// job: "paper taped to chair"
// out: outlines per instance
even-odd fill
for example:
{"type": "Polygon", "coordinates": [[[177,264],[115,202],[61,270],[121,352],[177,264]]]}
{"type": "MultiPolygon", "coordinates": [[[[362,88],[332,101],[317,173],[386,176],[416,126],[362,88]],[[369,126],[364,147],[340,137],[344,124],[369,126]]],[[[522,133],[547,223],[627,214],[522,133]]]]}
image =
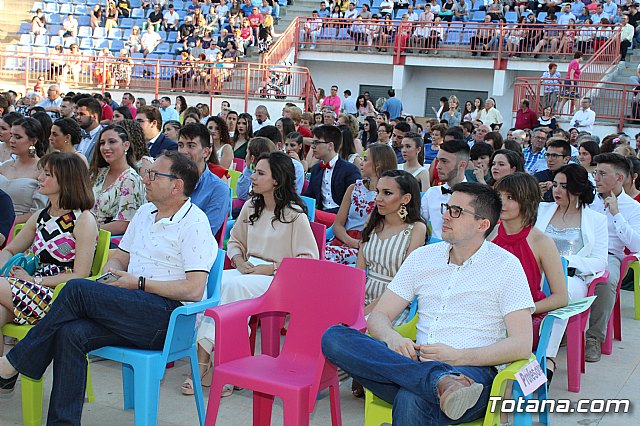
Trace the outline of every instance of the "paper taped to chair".
{"type": "Polygon", "coordinates": [[[549,312],[549,314],[559,319],[565,320],[575,315],[585,311],[590,307],[594,300],[595,300],[596,296],[590,296],[583,298],[570,300],[567,306],[549,312]]]}
{"type": "Polygon", "coordinates": [[[522,390],[525,397],[532,393],[547,381],[546,375],[541,368],[537,360],[534,360],[524,367],[514,375],[522,390]]]}

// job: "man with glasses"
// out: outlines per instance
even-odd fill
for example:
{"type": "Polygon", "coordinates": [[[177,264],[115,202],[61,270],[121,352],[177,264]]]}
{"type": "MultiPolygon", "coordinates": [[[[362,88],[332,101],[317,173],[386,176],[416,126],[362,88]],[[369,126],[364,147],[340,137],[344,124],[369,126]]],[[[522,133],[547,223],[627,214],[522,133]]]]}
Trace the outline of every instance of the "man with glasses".
{"type": "Polygon", "coordinates": [[[593,132],[593,126],[595,122],[596,115],[594,111],[590,108],[590,98],[586,97],[581,100],[581,108],[575,112],[570,122],[570,127],[576,128],[579,132],[584,131],[589,132],[589,133],[593,132]]]}
{"type": "Polygon", "coordinates": [[[215,260],[217,252],[215,242],[206,216],[189,198],[198,180],[196,165],[186,157],[172,151],[159,157],[148,172],[143,175],[148,203],[141,207],[132,220],[118,248],[112,252],[103,272],[111,272],[117,279],[106,285],[85,279],[70,280],[61,291],[56,302],[44,318],[4,357],[0,358],[0,374],[4,391],[13,389],[18,372],[36,380],[41,378],[53,360],[54,380],[47,421],[52,424],[80,424],[84,400],[87,368],[87,352],[106,346],[120,346],[151,350],[161,350],[164,345],[168,323],[174,309],[186,303],[202,300],[209,272],[215,260]],[[9,378],[14,383],[7,388],[4,384],[9,378]]]}
{"type": "Polygon", "coordinates": [[[547,202],[552,202],[554,201],[552,189],[553,185],[553,177],[558,169],[567,164],[568,164],[571,158],[571,146],[565,140],[561,139],[551,138],[553,139],[548,146],[545,154],[547,169],[537,172],[533,175],[538,181],[542,196],[542,201],[547,202]]]}
{"type": "Polygon", "coordinates": [[[149,151],[150,155],[154,158],[158,157],[164,150],[171,151],[177,150],[177,143],[164,135],[161,131],[163,121],[159,109],[151,106],[143,106],[140,110],[136,118],[136,120],[142,128],[149,151]]]}
{"type": "Polygon", "coordinates": [[[525,162],[524,167],[528,173],[533,174],[546,169],[547,167],[545,155],[546,151],[547,134],[543,128],[536,128],[533,132],[530,145],[522,150],[525,162]]]}
{"type": "Polygon", "coordinates": [[[410,124],[405,121],[399,121],[394,127],[392,131],[392,147],[396,155],[397,163],[400,164],[404,163],[405,161],[402,155],[402,142],[406,134],[410,132],[411,128],[410,124]]]}
{"type": "Polygon", "coordinates": [[[455,140],[442,143],[437,155],[437,168],[438,176],[443,185],[430,187],[423,196],[421,202],[421,214],[425,221],[431,221],[432,231],[432,235],[436,238],[441,239],[443,228],[443,216],[441,212],[441,204],[449,201],[452,192],[451,188],[455,185],[462,182],[466,182],[465,171],[469,162],[470,150],[468,144],[461,140],[455,140]]]}
{"type": "Polygon", "coordinates": [[[367,324],[371,336],[341,325],[332,327],[323,336],[322,349],[328,359],[393,407],[393,425],[466,423],[484,416],[493,379],[506,363],[529,357],[532,340],[531,314],[535,309],[524,270],[516,258],[501,248],[485,240],[498,221],[502,205],[498,195],[492,188],[476,183],[460,183],[455,186],[450,201],[442,205],[444,223],[442,233],[445,243],[432,244],[418,248],[408,256],[368,317],[367,324]],[[392,328],[392,322],[414,299],[418,300],[416,342],[402,336],[392,328]]]}
{"type": "Polygon", "coordinates": [[[589,319],[589,328],[586,334],[585,360],[589,362],[598,362],[601,357],[601,345],[605,338],[609,319],[615,303],[618,282],[620,278],[620,269],[621,261],[625,255],[625,248],[635,253],[640,251],[640,205],[623,190],[623,184],[632,172],[630,162],[621,155],[613,153],[606,153],[595,156],[594,160],[597,164],[594,174],[597,194],[590,208],[605,215],[608,221],[608,264],[609,278],[607,282],[598,284],[595,291],[596,299],[591,307],[591,311],[589,319]]]}
{"type": "Polygon", "coordinates": [[[311,174],[308,187],[304,195],[315,199],[317,207],[316,221],[324,224],[328,227],[332,225],[347,188],[357,180],[361,178],[361,174],[356,166],[339,157],[338,153],[342,143],[342,132],[335,126],[322,125],[313,129],[314,139],[311,145],[314,157],[320,161],[311,168],[311,174]]]}
{"type": "Polygon", "coordinates": [[[338,86],[333,85],[330,90],[331,94],[325,97],[322,104],[323,108],[326,108],[332,111],[336,117],[340,110],[341,100],[338,94],[338,86]]]}

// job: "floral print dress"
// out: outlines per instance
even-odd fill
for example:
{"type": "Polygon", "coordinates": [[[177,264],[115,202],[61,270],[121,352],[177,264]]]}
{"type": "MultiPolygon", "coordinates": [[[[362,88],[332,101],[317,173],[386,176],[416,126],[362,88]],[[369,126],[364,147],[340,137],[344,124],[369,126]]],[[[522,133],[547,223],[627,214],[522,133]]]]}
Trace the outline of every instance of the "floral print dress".
{"type": "MultiPolygon", "coordinates": [[[[351,202],[345,226],[348,235],[353,238],[360,239],[362,230],[364,229],[365,222],[375,206],[375,200],[377,193],[375,190],[369,190],[364,184],[363,180],[357,180],[351,195],[351,202]]],[[[337,238],[333,238],[326,246],[325,255],[325,259],[333,262],[345,264],[355,264],[357,259],[358,249],[349,247],[337,238]]]]}
{"type": "Polygon", "coordinates": [[[100,224],[104,224],[114,221],[130,221],[133,217],[139,207],[145,203],[145,190],[142,179],[134,169],[130,167],[121,173],[115,181],[107,187],[103,188],[104,182],[110,167],[106,167],[100,169],[93,188],[95,200],[95,204],[92,211],[96,216],[100,224]]]}

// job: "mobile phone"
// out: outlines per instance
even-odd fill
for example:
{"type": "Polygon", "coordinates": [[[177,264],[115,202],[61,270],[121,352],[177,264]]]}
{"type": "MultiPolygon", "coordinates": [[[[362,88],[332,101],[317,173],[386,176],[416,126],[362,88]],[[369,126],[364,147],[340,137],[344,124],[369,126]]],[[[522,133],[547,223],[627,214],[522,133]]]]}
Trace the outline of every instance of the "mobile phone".
{"type": "Polygon", "coordinates": [[[119,278],[120,277],[110,272],[104,274],[96,279],[96,282],[103,284],[109,284],[118,280],[119,278]]]}

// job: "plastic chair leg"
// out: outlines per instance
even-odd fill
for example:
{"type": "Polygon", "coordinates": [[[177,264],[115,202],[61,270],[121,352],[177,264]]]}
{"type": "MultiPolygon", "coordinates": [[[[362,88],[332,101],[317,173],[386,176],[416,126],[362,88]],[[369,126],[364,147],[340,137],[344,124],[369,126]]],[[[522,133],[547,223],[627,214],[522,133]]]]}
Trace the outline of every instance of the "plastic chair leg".
{"type": "Polygon", "coordinates": [[[622,340],[621,333],[621,314],[620,297],[620,293],[618,292],[612,315],[613,317],[614,335],[614,339],[620,341],[622,340]]]}
{"type": "Polygon", "coordinates": [[[204,401],[201,381],[199,367],[198,362],[197,351],[194,346],[190,353],[190,361],[192,377],[194,389],[194,393],[196,408],[198,413],[199,421],[200,426],[203,426],[204,424],[206,414],[204,406],[204,401]]]}
{"type": "Polygon", "coordinates": [[[86,389],[86,393],[87,401],[90,403],[94,402],[95,398],[92,382],[90,366],[90,362],[88,360],[87,365],[87,376],[86,389]]]}
{"type": "Polygon", "coordinates": [[[583,357],[583,353],[584,349],[583,344],[583,335],[584,331],[581,326],[581,320],[580,316],[575,316],[570,318],[566,329],[567,347],[567,362],[568,384],[568,392],[580,392],[581,374],[581,361],[583,357]]]}
{"type": "Polygon", "coordinates": [[[134,397],[135,401],[134,408],[134,420],[135,426],[153,426],[157,425],[158,404],[160,389],[160,379],[155,377],[150,368],[138,368],[134,370],[134,397]]]}
{"type": "Polygon", "coordinates": [[[329,387],[330,393],[330,404],[332,420],[332,426],[342,426],[341,412],[340,399],[340,394],[339,381],[336,373],[336,375],[329,387]]]}
{"type": "Polygon", "coordinates": [[[22,385],[22,404],[23,426],[40,426],[42,421],[42,410],[43,388],[43,379],[37,380],[33,380],[23,375],[21,377],[22,385]]]}
{"type": "Polygon", "coordinates": [[[254,355],[255,353],[255,349],[257,333],[258,321],[259,321],[257,316],[252,316],[249,321],[250,334],[249,339],[251,354],[254,355]]]}
{"type": "Polygon", "coordinates": [[[216,422],[222,395],[222,389],[225,384],[217,382],[215,373],[213,376],[212,384],[210,388],[209,398],[207,408],[205,422],[205,426],[215,426],[216,422]]]}
{"type": "MultiPolygon", "coordinates": [[[[274,396],[269,394],[253,391],[253,426],[268,426],[271,424],[272,410],[274,396]]],[[[286,405],[285,410],[286,412],[286,405]]]]}
{"type": "Polygon", "coordinates": [[[284,426],[309,426],[310,422],[310,414],[308,410],[308,388],[295,393],[290,394],[288,397],[283,397],[284,413],[284,426]]]}
{"type": "Polygon", "coordinates": [[[640,262],[633,262],[630,267],[633,271],[634,275],[634,301],[635,311],[634,320],[640,320],[640,262]]]}
{"type": "Polygon", "coordinates": [[[613,340],[613,328],[614,316],[612,311],[608,322],[605,340],[602,342],[601,349],[601,353],[609,356],[612,352],[613,340]]]}
{"type": "Polygon", "coordinates": [[[122,377],[124,406],[124,410],[133,409],[135,404],[134,385],[134,373],[133,366],[126,364],[122,363],[122,377]]]}

